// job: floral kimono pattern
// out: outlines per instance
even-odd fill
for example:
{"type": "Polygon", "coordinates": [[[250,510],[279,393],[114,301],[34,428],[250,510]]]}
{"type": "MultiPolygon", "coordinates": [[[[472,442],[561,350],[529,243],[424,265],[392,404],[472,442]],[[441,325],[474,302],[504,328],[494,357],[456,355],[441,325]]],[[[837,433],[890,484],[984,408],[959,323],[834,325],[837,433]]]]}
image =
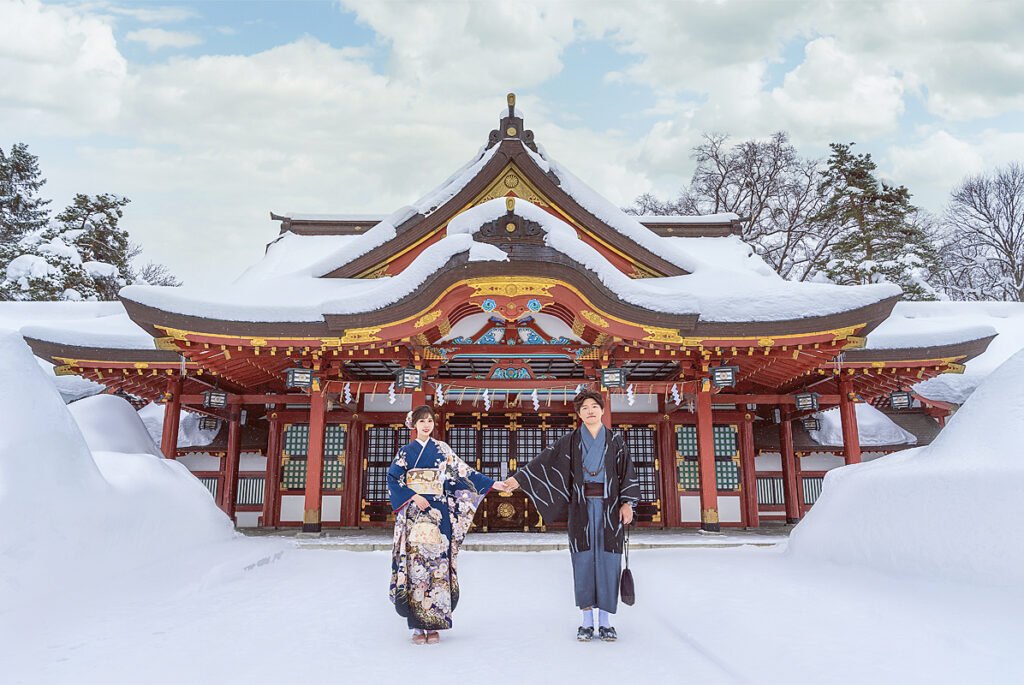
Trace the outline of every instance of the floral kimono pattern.
{"type": "Polygon", "coordinates": [[[398,614],[406,618],[410,628],[440,630],[452,628],[452,613],[458,601],[457,554],[478,506],[495,482],[471,468],[454,453],[448,444],[430,438],[426,445],[414,440],[399,451],[387,474],[390,502],[396,514],[390,590],[389,594],[398,614]],[[436,469],[435,477],[442,485],[441,495],[424,495],[430,504],[430,508],[422,511],[411,501],[415,493],[406,483],[406,474],[413,469],[436,469]]]}

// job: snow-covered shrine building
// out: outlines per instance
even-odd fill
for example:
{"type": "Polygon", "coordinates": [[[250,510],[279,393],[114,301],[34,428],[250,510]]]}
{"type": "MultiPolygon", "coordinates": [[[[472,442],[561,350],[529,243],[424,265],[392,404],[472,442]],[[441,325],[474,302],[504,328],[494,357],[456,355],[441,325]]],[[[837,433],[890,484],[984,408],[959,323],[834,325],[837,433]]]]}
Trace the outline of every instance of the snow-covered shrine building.
{"type": "MultiPolygon", "coordinates": [[[[909,409],[890,410],[890,395],[941,373],[957,373],[993,339],[989,333],[871,336],[901,298],[897,286],[852,286],[784,281],[740,239],[738,216],[634,217],[623,213],[543,152],[509,96],[509,107],[476,158],[421,200],[386,217],[275,215],[281,230],[261,260],[226,288],[129,286],[120,292],[127,315],[96,325],[22,329],[35,354],[56,364],[56,373],[81,375],[116,390],[166,405],[161,451],[169,458],[182,457],[239,525],[323,527],[388,525],[385,473],[398,447],[410,438],[402,422],[410,407],[430,402],[440,414],[438,436],[489,476],[500,478],[577,424],[570,400],[581,385],[606,392],[608,424],[623,432],[642,482],[641,526],[755,527],[768,520],[796,522],[813,503],[829,468],[926,441],[937,432],[950,406],[916,397],[909,409]],[[181,408],[223,422],[217,446],[178,449],[181,408]],[[891,442],[862,447],[857,417],[890,429],[891,442]],[[614,368],[625,374],[625,387],[603,387],[601,371],[614,368]],[[297,367],[310,371],[310,388],[298,386],[297,367]],[[243,447],[243,431],[266,443],[243,447]]],[[[523,495],[488,496],[477,523],[491,530],[527,530],[545,525],[523,495]]]]}

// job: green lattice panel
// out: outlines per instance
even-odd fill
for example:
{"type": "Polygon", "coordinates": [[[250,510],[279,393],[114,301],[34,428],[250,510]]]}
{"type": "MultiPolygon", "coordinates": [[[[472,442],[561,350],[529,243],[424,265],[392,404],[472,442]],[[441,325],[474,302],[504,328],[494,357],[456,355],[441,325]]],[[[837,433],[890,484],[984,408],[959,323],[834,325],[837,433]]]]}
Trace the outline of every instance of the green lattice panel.
{"type": "Polygon", "coordinates": [[[325,437],[324,454],[325,458],[334,457],[342,457],[345,455],[346,443],[346,425],[327,425],[325,431],[325,437]]]}
{"type": "Polygon", "coordinates": [[[323,463],[323,474],[322,485],[324,490],[339,490],[344,488],[344,480],[345,464],[344,460],[337,460],[329,459],[323,463]]]}
{"type": "MultiPolygon", "coordinates": [[[[737,438],[735,428],[729,425],[715,425],[713,429],[715,458],[733,458],[737,452],[737,438]]],[[[683,457],[698,457],[698,445],[697,430],[695,425],[678,425],[676,429],[676,443],[677,455],[683,457]]]]}
{"type": "Polygon", "coordinates": [[[306,468],[307,465],[305,460],[294,460],[290,459],[282,463],[281,478],[282,488],[292,490],[305,490],[306,468]]]}
{"type": "Polygon", "coordinates": [[[697,461],[677,461],[677,480],[679,489],[684,490],[699,490],[699,466],[697,461]]]}
{"type": "Polygon", "coordinates": [[[729,461],[716,461],[716,477],[718,490],[736,490],[740,489],[740,474],[739,465],[730,459],[729,461]]]}
{"type": "Polygon", "coordinates": [[[680,425],[676,427],[676,447],[678,456],[685,457],[698,457],[698,446],[696,426],[692,425],[680,425]]]}
{"type": "Polygon", "coordinates": [[[715,458],[731,458],[737,455],[737,438],[735,429],[729,425],[717,425],[713,426],[715,458]]]}
{"type": "Polygon", "coordinates": [[[309,433],[309,428],[308,424],[291,424],[286,427],[283,438],[283,453],[291,457],[307,457],[309,433]]]}

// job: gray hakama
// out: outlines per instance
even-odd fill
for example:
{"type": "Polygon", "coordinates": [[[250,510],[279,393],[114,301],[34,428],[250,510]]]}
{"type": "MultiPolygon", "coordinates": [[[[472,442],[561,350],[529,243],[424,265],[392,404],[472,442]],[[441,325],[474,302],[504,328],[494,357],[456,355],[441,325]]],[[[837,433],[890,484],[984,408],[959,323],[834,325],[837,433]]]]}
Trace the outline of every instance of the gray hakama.
{"type": "MultiPolygon", "coordinates": [[[[605,501],[603,497],[585,497],[589,522],[589,549],[571,552],[573,566],[576,604],[582,609],[596,606],[609,613],[616,613],[618,594],[618,587],[622,555],[606,551],[604,543],[605,511],[605,501]]],[[[581,430],[581,440],[584,484],[600,484],[605,494],[605,459],[607,447],[605,428],[601,427],[597,435],[592,437],[588,430],[581,430]]],[[[617,517],[618,511],[610,513],[617,517]]]]}
{"type": "Polygon", "coordinates": [[[611,614],[616,613],[618,598],[622,555],[605,551],[603,518],[604,512],[604,498],[591,497],[586,499],[589,518],[589,550],[571,553],[574,578],[576,604],[581,609],[595,606],[611,614]]]}

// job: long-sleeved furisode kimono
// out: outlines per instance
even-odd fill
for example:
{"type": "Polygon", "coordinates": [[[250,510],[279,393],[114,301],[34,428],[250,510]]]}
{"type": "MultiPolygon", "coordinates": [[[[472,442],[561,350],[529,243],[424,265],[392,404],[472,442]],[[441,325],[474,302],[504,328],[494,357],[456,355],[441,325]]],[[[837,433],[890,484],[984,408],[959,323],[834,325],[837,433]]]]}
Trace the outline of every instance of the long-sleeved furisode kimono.
{"type": "Polygon", "coordinates": [[[399,614],[407,619],[409,627],[436,631],[451,628],[453,611],[458,601],[457,554],[479,504],[495,482],[471,468],[456,455],[446,443],[430,438],[425,444],[415,440],[399,450],[387,474],[390,503],[396,515],[390,590],[390,598],[399,614]],[[411,500],[415,494],[422,494],[430,503],[430,507],[422,512],[411,500]]]}

